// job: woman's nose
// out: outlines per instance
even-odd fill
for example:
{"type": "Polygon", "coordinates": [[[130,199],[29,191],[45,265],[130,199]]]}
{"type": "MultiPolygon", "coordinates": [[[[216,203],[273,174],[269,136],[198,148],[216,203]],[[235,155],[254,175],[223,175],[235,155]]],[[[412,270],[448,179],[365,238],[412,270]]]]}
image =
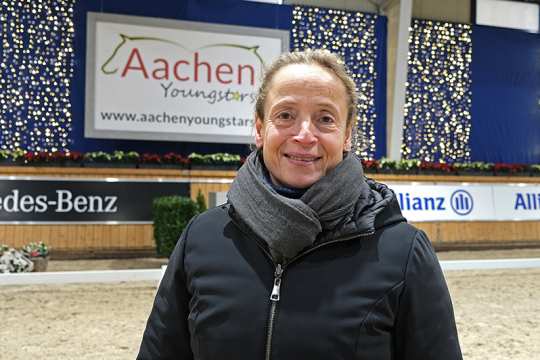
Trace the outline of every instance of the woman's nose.
{"type": "Polygon", "coordinates": [[[295,141],[301,144],[312,144],[317,141],[317,139],[314,133],[315,130],[312,123],[309,118],[301,121],[296,133],[294,136],[295,141]]]}

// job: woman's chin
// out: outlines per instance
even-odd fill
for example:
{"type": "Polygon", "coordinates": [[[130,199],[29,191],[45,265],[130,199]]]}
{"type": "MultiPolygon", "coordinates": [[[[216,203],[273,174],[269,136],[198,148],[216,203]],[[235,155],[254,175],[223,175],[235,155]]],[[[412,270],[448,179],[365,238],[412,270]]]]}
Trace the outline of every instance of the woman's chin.
{"type": "Polygon", "coordinates": [[[310,175],[294,176],[286,177],[279,182],[285,186],[292,188],[300,189],[304,189],[309,187],[319,180],[322,176],[318,174],[314,174],[310,175]]]}

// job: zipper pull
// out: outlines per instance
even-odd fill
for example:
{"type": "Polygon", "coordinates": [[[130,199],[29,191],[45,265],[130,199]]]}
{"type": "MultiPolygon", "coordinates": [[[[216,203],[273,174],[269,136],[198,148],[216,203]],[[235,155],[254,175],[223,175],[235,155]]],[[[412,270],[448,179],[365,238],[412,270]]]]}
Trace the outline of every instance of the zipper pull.
{"type": "Polygon", "coordinates": [[[275,271],[274,278],[274,284],[270,299],[271,300],[276,302],[280,300],[280,294],[281,278],[283,271],[281,264],[278,264],[275,271]]]}

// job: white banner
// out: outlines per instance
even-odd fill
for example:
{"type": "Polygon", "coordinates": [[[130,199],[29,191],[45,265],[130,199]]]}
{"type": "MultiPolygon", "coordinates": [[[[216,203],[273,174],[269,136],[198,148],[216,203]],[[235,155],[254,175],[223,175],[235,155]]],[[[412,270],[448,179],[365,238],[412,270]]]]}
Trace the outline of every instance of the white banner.
{"type": "Polygon", "coordinates": [[[395,192],[404,216],[411,221],[433,221],[438,220],[443,221],[490,220],[494,218],[494,211],[492,201],[492,191],[490,186],[478,185],[473,185],[461,186],[441,184],[435,185],[416,184],[412,185],[394,184],[388,185],[395,192]]]}
{"type": "Polygon", "coordinates": [[[211,24],[95,13],[88,13],[88,22],[85,137],[235,143],[251,143],[253,138],[252,134],[256,94],[264,65],[270,62],[288,48],[288,31],[211,24]]]}
{"type": "Polygon", "coordinates": [[[420,222],[425,221],[491,221],[540,220],[540,185],[513,184],[445,184],[409,183],[391,183],[387,185],[395,192],[404,216],[410,221],[420,222]]]}
{"type": "Polygon", "coordinates": [[[496,209],[497,217],[506,220],[540,220],[540,185],[524,185],[517,184],[513,185],[493,185],[494,193],[494,208],[496,209]]]}

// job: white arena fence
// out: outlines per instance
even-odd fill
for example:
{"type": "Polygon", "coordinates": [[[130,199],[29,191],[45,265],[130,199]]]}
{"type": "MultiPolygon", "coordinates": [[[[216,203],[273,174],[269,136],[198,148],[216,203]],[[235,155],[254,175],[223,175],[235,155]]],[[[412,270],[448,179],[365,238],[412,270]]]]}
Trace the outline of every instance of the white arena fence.
{"type": "MultiPolygon", "coordinates": [[[[83,283],[107,283],[141,281],[152,281],[157,283],[158,286],[167,266],[163,265],[160,269],[113,270],[95,271],[44,272],[30,273],[0,274],[0,286],[5,285],[33,285],[56,284],[83,283]]],[[[540,268],[540,258],[529,258],[525,259],[506,259],[484,260],[462,260],[440,261],[443,271],[466,270],[514,269],[536,268],[540,268]]]]}

